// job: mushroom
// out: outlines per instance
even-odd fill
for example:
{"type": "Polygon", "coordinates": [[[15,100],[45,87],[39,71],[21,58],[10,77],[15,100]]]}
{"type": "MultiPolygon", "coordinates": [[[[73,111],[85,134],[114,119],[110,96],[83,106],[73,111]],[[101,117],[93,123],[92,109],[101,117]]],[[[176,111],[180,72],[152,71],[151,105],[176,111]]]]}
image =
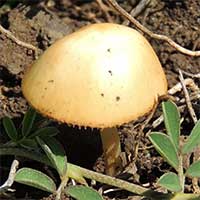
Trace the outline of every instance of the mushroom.
{"type": "Polygon", "coordinates": [[[47,49],[33,65],[27,69],[22,81],[22,90],[25,97],[34,108],[41,113],[56,120],[81,127],[99,128],[101,131],[102,143],[105,156],[106,170],[107,174],[112,175],[116,174],[116,168],[120,166],[120,162],[119,155],[121,151],[119,138],[116,127],[136,119],[141,116],[149,112],[157,101],[159,96],[166,94],[167,90],[167,83],[166,78],[160,63],[153,49],[146,39],[141,34],[135,30],[122,25],[107,23],[100,23],[86,26],[75,32],[60,39],[47,49]]]}

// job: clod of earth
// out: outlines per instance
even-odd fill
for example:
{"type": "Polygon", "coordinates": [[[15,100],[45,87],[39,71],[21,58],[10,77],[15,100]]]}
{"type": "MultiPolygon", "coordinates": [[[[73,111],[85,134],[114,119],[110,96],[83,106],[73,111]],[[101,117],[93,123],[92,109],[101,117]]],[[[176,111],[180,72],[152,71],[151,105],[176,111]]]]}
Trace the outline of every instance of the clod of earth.
{"type": "Polygon", "coordinates": [[[46,50],[43,54],[26,72],[22,82],[22,86],[23,94],[31,105],[37,110],[47,116],[69,124],[87,127],[100,128],[106,164],[106,170],[109,175],[116,175],[116,167],[120,167],[120,162],[119,155],[121,150],[119,137],[115,127],[136,119],[141,116],[149,112],[157,101],[159,96],[167,93],[167,83],[166,78],[160,63],[153,49],[146,39],[137,31],[125,26],[109,23],[102,23],[89,25],[59,40],[46,50]]]}

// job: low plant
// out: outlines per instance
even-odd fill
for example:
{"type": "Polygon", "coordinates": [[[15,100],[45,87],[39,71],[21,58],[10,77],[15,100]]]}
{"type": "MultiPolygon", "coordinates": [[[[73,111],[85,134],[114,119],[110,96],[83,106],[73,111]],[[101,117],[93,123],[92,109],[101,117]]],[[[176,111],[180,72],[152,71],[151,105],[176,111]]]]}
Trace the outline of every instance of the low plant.
{"type": "Polygon", "coordinates": [[[180,140],[180,115],[175,104],[170,101],[162,103],[164,118],[167,134],[165,134],[158,132],[152,132],[149,136],[149,138],[157,150],[169,164],[174,168],[174,172],[169,172],[165,174],[158,179],[158,185],[159,185],[165,188],[170,192],[166,193],[157,192],[144,187],[115,178],[91,171],[67,162],[67,158],[64,150],[62,146],[54,136],[59,132],[55,127],[39,127],[36,122],[36,112],[31,108],[25,115],[21,127],[17,130],[12,120],[7,117],[3,119],[3,125],[6,132],[10,139],[10,141],[0,147],[0,155],[10,155],[21,156],[41,162],[56,169],[60,178],[60,184],[57,188],[52,178],[37,170],[30,168],[22,168],[17,171],[14,177],[14,181],[21,183],[52,193],[56,194],[56,198],[59,199],[62,192],[66,193],[79,200],[99,200],[103,198],[98,192],[87,186],[86,178],[117,187],[131,192],[137,195],[147,197],[150,199],[160,199],[165,200],[169,199],[178,200],[200,199],[200,195],[196,194],[184,194],[185,177],[200,177],[200,161],[197,161],[191,164],[188,169],[184,169],[183,162],[183,157],[187,154],[192,152],[194,148],[200,144],[200,119],[196,124],[193,129],[186,142],[181,147],[180,140]],[[70,186],[66,187],[69,178],[72,178],[83,185],[70,186]]]}
{"type": "Polygon", "coordinates": [[[176,172],[168,172],[161,176],[157,183],[161,186],[172,192],[184,192],[185,179],[186,177],[191,178],[197,177],[198,179],[200,176],[200,160],[193,163],[186,169],[184,168],[183,163],[184,157],[189,154],[193,152],[193,151],[200,143],[200,119],[196,124],[192,130],[187,140],[181,142],[180,133],[180,115],[176,105],[170,101],[162,102],[162,106],[163,112],[165,125],[167,134],[159,132],[152,132],[149,136],[150,140],[156,149],[160,154],[168,163],[174,170],[176,172]]]}
{"type": "Polygon", "coordinates": [[[36,139],[37,137],[38,136],[42,138],[50,138],[58,134],[59,131],[54,127],[50,126],[46,126],[42,117],[36,113],[34,109],[30,108],[29,109],[24,116],[24,117],[20,126],[17,129],[13,121],[8,117],[4,117],[2,121],[3,123],[4,128],[10,140],[3,146],[22,147],[35,150],[38,146],[36,139]]]}
{"type": "MultiPolygon", "coordinates": [[[[68,177],[63,177],[66,173],[67,169],[67,159],[66,155],[62,146],[54,136],[58,134],[58,129],[54,127],[48,126],[43,127],[39,128],[41,125],[43,120],[36,120],[37,114],[34,109],[30,108],[24,116],[21,126],[17,129],[11,119],[7,117],[3,118],[3,125],[8,137],[9,137],[10,141],[3,145],[3,149],[10,147],[14,150],[32,151],[39,152],[38,149],[40,146],[42,151],[42,148],[46,154],[47,158],[43,160],[43,162],[55,168],[59,175],[62,183],[57,190],[56,185],[52,179],[48,176],[42,172],[31,168],[22,168],[17,171],[14,178],[14,181],[24,184],[52,193],[57,193],[57,199],[59,199],[62,187],[67,182],[68,177]]],[[[83,186],[70,186],[64,191],[73,197],[77,199],[94,199],[98,200],[102,199],[100,195],[94,190],[90,188],[83,186]]],[[[83,178],[82,183],[87,184],[83,178]]],[[[38,154],[38,158],[40,158],[40,154],[38,154]]],[[[37,156],[37,154],[34,155],[37,156]]]]}

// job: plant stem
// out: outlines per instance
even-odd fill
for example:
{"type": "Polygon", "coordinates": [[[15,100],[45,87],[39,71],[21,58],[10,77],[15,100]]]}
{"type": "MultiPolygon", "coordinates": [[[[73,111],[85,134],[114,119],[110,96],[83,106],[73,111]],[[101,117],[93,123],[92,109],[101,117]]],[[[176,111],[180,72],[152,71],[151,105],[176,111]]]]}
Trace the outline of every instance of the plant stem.
{"type": "Polygon", "coordinates": [[[181,154],[179,154],[179,161],[178,174],[181,186],[182,189],[181,192],[184,193],[184,190],[185,178],[183,170],[183,159],[181,154]]]}
{"type": "MultiPolygon", "coordinates": [[[[87,178],[94,180],[113,186],[129,191],[138,195],[145,196],[159,195],[160,193],[155,192],[146,188],[130,183],[116,178],[97,173],[93,171],[85,169],[81,167],[68,163],[68,174],[70,178],[74,178],[76,179],[81,176],[87,178]],[[78,175],[77,176],[77,177],[74,176],[78,175]]],[[[20,148],[0,148],[0,155],[12,155],[25,157],[29,159],[32,159],[50,166],[53,167],[53,166],[50,162],[46,156],[40,153],[32,151],[27,151],[26,149],[20,148]]]]}
{"type": "Polygon", "coordinates": [[[61,183],[58,188],[56,192],[56,200],[60,200],[62,191],[63,191],[63,189],[66,185],[69,179],[69,177],[66,177],[62,179],[61,183]]]}
{"type": "Polygon", "coordinates": [[[68,171],[76,171],[84,177],[89,179],[97,181],[101,183],[107,184],[113,186],[126,190],[140,196],[145,196],[150,198],[151,199],[163,199],[163,200],[165,199],[161,197],[166,197],[166,195],[164,195],[161,193],[151,190],[135,184],[113,177],[101,174],[84,168],[77,166],[73,164],[68,163],[68,171]]]}
{"type": "MultiPolygon", "coordinates": [[[[140,196],[145,196],[155,200],[155,199],[159,199],[166,200],[172,199],[177,195],[169,194],[165,194],[148,189],[129,182],[105,175],[86,169],[75,165],[70,163],[66,163],[68,164],[68,175],[76,174],[76,172],[81,176],[90,179],[95,180],[102,183],[117,187],[128,191],[140,196]]],[[[12,155],[24,157],[43,163],[52,167],[53,167],[49,160],[45,155],[38,152],[32,151],[28,151],[27,149],[21,148],[1,148],[0,146],[0,155],[12,155]]],[[[193,199],[198,198],[196,199],[200,198],[200,195],[194,194],[190,194],[190,196],[194,197],[193,199]]],[[[188,199],[183,196],[187,197],[189,195],[187,194],[183,194],[182,199],[183,200],[188,199]]],[[[70,176],[69,176],[71,178],[75,178],[70,176]]]]}

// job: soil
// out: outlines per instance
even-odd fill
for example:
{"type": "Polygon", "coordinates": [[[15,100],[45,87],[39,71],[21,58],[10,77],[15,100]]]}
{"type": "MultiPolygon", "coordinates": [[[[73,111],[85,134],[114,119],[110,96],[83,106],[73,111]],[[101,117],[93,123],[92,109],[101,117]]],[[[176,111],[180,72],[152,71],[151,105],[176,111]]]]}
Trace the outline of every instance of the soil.
{"type": "MultiPolygon", "coordinates": [[[[16,2],[2,0],[0,3],[0,24],[20,40],[31,44],[40,49],[40,54],[56,40],[70,33],[87,24],[99,22],[105,22],[110,21],[121,24],[125,19],[104,2],[109,11],[105,13],[96,1],[70,0],[22,1],[14,1],[16,2]]],[[[144,185],[153,189],[157,188],[155,184],[157,178],[170,169],[169,165],[162,159],[150,145],[148,138],[144,137],[150,130],[159,131],[164,131],[164,127],[163,123],[153,129],[152,123],[160,116],[160,107],[159,106],[154,116],[146,126],[143,132],[139,131],[141,126],[145,122],[144,118],[119,127],[124,161],[124,167],[120,174],[125,180],[129,180],[140,185],[144,185]],[[125,176],[128,172],[129,176],[125,176]]],[[[137,18],[145,27],[154,32],[169,36],[175,41],[187,49],[200,50],[200,0],[194,0],[183,1],[177,0],[151,0],[153,3],[139,14],[137,18]]],[[[33,51],[17,44],[7,37],[4,33],[0,33],[0,120],[5,116],[13,118],[17,126],[20,126],[20,121],[28,107],[26,100],[23,97],[21,90],[21,81],[25,69],[32,64],[35,59],[33,51]]],[[[63,144],[66,150],[69,161],[78,165],[104,173],[104,165],[100,137],[97,130],[89,130],[84,131],[54,122],[52,123],[60,129],[61,133],[58,138],[63,144]]],[[[158,56],[161,62],[168,79],[169,88],[173,87],[176,83],[180,82],[178,68],[189,73],[196,74],[200,72],[200,57],[194,57],[183,55],[169,45],[161,41],[156,40],[145,35],[152,45],[158,56]]],[[[44,197],[45,200],[55,199],[47,194],[31,188],[15,184],[16,191],[12,196],[13,199],[40,199],[44,197]]],[[[182,132],[186,135],[193,128],[193,123],[186,105],[180,112],[184,120],[182,124],[182,132]]],[[[117,191],[113,191],[102,196],[106,199],[139,199],[128,192],[117,191]]],[[[6,158],[2,158],[1,166],[1,185],[6,178],[12,159],[6,158]]],[[[198,119],[200,116],[200,99],[194,98],[191,102],[198,119]]],[[[119,1],[122,7],[129,11],[135,6],[131,0],[119,1]]],[[[183,92],[179,92],[174,95],[176,102],[179,106],[184,106],[185,102],[179,100],[185,97],[183,92]]],[[[100,184],[95,184],[94,188],[99,190],[111,188],[100,184]]],[[[194,192],[191,182],[188,180],[186,190],[189,192],[194,192]]],[[[200,87],[200,79],[192,77],[197,86],[200,87]]],[[[55,178],[55,175],[43,166],[38,166],[42,169],[45,170],[55,178]]],[[[38,165],[31,162],[25,162],[26,165],[38,165]]],[[[0,122],[0,130],[2,133],[2,119],[0,122]]],[[[71,199],[64,195],[62,199],[71,199]]],[[[1,143],[6,139],[3,136],[1,143]]],[[[183,77],[188,78],[188,74],[183,77]]],[[[189,89],[190,94],[193,92],[189,89]]]]}

